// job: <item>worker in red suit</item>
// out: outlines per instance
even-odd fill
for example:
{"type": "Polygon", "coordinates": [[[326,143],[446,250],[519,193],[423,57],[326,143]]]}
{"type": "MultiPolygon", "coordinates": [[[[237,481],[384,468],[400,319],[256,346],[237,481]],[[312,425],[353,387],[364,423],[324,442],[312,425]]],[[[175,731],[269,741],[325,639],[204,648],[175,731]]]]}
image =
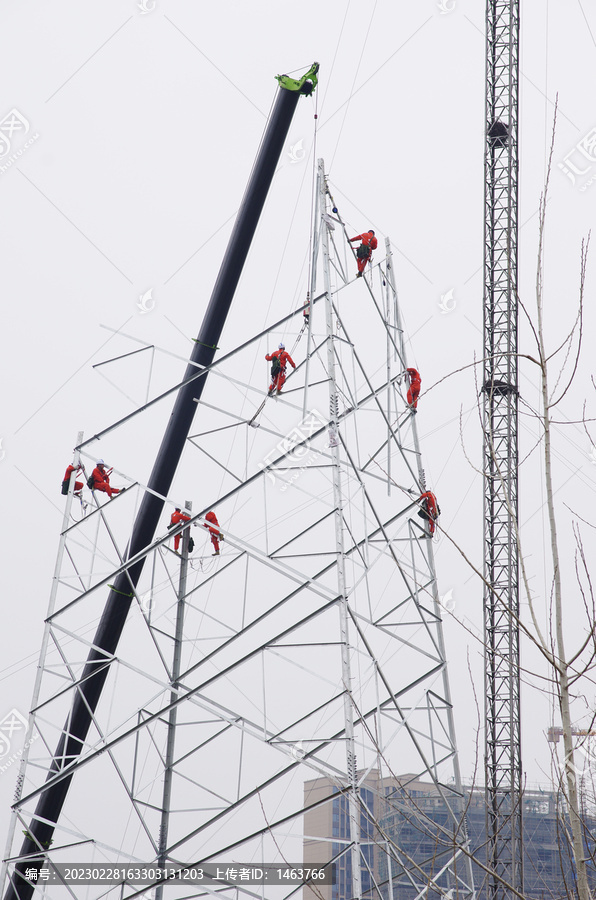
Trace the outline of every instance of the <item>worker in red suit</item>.
{"type": "MultiPolygon", "coordinates": [[[[176,507],[174,512],[172,513],[169,528],[175,527],[182,522],[190,521],[190,517],[186,512],[182,512],[180,508],[176,507]]],[[[178,532],[174,537],[174,550],[177,552],[179,548],[181,537],[182,539],[182,532],[178,532]]]]}
{"type": "MultiPolygon", "coordinates": [[[[66,470],[62,484],[62,494],[67,495],[69,490],[71,474],[76,471],[77,475],[82,470],[81,466],[76,467],[72,465],[69,465],[66,470]]],[[[84,486],[83,482],[75,481],[74,488],[74,495],[81,500],[82,494],[82,490],[84,486]]]]}
{"type": "Polygon", "coordinates": [[[440,514],[440,509],[435,495],[430,491],[426,491],[417,499],[421,507],[418,513],[419,516],[427,521],[429,530],[428,536],[432,538],[435,531],[435,524],[440,514]]]}
{"type": "Polygon", "coordinates": [[[114,494],[117,494],[125,490],[126,488],[118,489],[111,486],[109,480],[109,476],[112,472],[112,468],[106,470],[106,465],[103,459],[96,461],[96,465],[89,480],[89,487],[93,490],[101,491],[107,493],[110,500],[114,494]]]}
{"type": "Polygon", "coordinates": [[[356,251],[358,271],[357,278],[362,276],[366,265],[372,256],[372,251],[377,248],[378,243],[373,230],[372,230],[349,239],[350,243],[359,240],[362,242],[356,251]]]}
{"type": "Polygon", "coordinates": [[[219,540],[223,540],[223,535],[221,535],[217,518],[214,512],[210,511],[205,515],[206,522],[204,523],[204,527],[208,528],[214,550],[213,556],[220,555],[219,540]]]}
{"type": "Polygon", "coordinates": [[[409,406],[415,411],[417,410],[417,402],[420,391],[421,383],[421,378],[419,372],[413,368],[407,368],[406,372],[407,372],[409,380],[409,387],[407,393],[407,401],[409,406]]]}
{"type": "Polygon", "coordinates": [[[269,389],[269,393],[273,393],[276,389],[279,394],[286,379],[286,368],[288,362],[295,370],[296,366],[291,357],[286,351],[284,343],[280,343],[278,349],[271,354],[266,355],[266,360],[272,362],[271,373],[272,380],[269,389]]]}

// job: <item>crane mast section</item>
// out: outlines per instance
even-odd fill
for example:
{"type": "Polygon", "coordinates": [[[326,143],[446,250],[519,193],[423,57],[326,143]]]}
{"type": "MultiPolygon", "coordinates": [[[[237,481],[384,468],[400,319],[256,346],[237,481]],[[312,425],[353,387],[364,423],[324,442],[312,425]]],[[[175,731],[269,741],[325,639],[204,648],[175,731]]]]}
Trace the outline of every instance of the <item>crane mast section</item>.
{"type": "Polygon", "coordinates": [[[518,237],[518,86],[519,0],[487,0],[486,29],[487,38],[485,184],[483,418],[484,442],[484,571],[486,582],[484,598],[486,728],[485,761],[487,824],[489,880],[488,893],[492,900],[510,895],[503,881],[519,891],[523,889],[522,854],[522,780],[520,730],[519,580],[516,530],[518,517],[518,305],[517,301],[518,237]]]}

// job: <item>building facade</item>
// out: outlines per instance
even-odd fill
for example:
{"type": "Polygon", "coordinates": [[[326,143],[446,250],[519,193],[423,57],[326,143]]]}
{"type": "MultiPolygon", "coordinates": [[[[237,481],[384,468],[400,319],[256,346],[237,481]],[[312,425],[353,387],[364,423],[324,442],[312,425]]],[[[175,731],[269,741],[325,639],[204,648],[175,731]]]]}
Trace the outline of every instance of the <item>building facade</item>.
{"type": "MultiPolygon", "coordinates": [[[[422,890],[425,898],[446,897],[450,900],[462,895],[466,878],[464,853],[454,853],[455,846],[462,843],[462,834],[467,834],[473,861],[474,882],[478,898],[486,898],[486,841],[487,837],[484,789],[474,788],[466,789],[459,820],[447,806],[444,795],[432,784],[420,781],[413,775],[383,778],[374,769],[362,779],[360,801],[361,878],[363,899],[374,900],[415,900],[422,890]]],[[[572,897],[576,895],[568,830],[561,796],[555,792],[526,790],[523,799],[523,841],[524,895],[531,900],[572,897]]],[[[317,888],[317,900],[351,900],[351,862],[347,795],[340,786],[325,777],[304,783],[305,810],[304,861],[321,865],[333,862],[335,883],[317,888]]],[[[584,815],[590,886],[596,886],[596,874],[594,866],[596,819],[584,815]]]]}

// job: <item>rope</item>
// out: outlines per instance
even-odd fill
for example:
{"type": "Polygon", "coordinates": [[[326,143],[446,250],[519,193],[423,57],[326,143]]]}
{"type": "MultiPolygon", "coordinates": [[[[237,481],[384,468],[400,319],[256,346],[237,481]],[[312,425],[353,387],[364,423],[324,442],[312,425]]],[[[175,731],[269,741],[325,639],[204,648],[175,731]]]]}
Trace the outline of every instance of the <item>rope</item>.
{"type": "MultiPolygon", "coordinates": [[[[272,394],[268,393],[267,395],[258,408],[251,419],[246,423],[250,426],[254,426],[255,421],[262,411],[265,405],[267,400],[272,394]]],[[[289,355],[293,356],[296,348],[306,328],[306,320],[303,324],[301,329],[297,336],[293,346],[289,355]]]]}
{"type": "Polygon", "coordinates": [[[310,221],[309,246],[309,260],[307,276],[307,300],[310,300],[310,291],[312,280],[312,264],[314,252],[314,228],[315,206],[316,161],[317,155],[316,151],[317,141],[318,107],[318,93],[317,91],[315,102],[313,145],[311,182],[311,198],[310,221]]]}
{"type": "MultiPolygon", "coordinates": [[[[314,217],[314,183],[316,168],[316,148],[318,117],[318,101],[319,93],[317,90],[314,97],[315,102],[313,145],[313,157],[311,187],[311,213],[310,217],[309,254],[309,263],[307,276],[309,286],[311,276],[314,217]]],[[[254,428],[256,420],[262,411],[270,394],[269,392],[252,417],[246,424],[254,428]]],[[[291,349],[290,356],[293,355],[306,327],[307,322],[306,318],[301,329],[297,336],[291,349]]],[[[266,315],[267,317],[271,304],[273,298],[271,298],[266,315]]],[[[310,301],[310,289],[307,292],[307,300],[310,301]]],[[[286,239],[286,246],[289,239],[290,230],[288,230],[288,235],[286,239]]],[[[282,265],[283,259],[280,263],[280,270],[282,265]]]]}
{"type": "Polygon", "coordinates": [[[331,162],[329,168],[331,171],[340,142],[351,100],[354,93],[354,89],[369,37],[370,32],[375,15],[377,7],[378,0],[375,0],[375,4],[372,10],[367,30],[362,47],[359,60],[357,65],[348,100],[340,128],[331,162]]]}
{"type": "Polygon", "coordinates": [[[291,351],[290,356],[295,352],[297,346],[300,341],[303,334],[306,328],[307,323],[306,318],[305,320],[300,331],[297,336],[294,344],[291,351]]]}
{"type": "MultiPolygon", "coordinates": [[[[326,191],[333,205],[332,208],[333,212],[342,228],[345,239],[355,261],[357,260],[357,255],[356,248],[353,247],[351,242],[347,237],[347,232],[346,225],[339,212],[337,205],[331,192],[327,180],[325,185],[326,191]]],[[[372,258],[372,250],[371,252],[370,258],[372,258]]]]}

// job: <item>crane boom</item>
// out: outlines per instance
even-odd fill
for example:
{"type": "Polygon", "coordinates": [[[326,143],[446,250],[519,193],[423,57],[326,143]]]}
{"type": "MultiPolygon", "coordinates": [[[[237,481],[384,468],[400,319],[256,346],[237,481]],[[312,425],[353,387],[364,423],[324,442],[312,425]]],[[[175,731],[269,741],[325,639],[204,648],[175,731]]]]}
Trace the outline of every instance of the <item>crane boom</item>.
{"type": "MultiPolygon", "coordinates": [[[[135,557],[151,544],[164,504],[163,497],[168,495],[208,374],[197,377],[197,373],[212,363],[233,298],[300,95],[311,93],[314,87],[319,66],[316,62],[300,80],[278,75],[279,88],[275,102],[191,357],[182,386],[179,391],[145,492],[133,528],[126,555],[127,560],[135,557]]],[[[34,882],[25,878],[25,870],[40,872],[45,850],[51,845],[55,827],[61,812],[117,647],[146,557],[142,556],[116,578],[108,596],[76,694],[56,749],[46,782],[24,840],[13,876],[4,900],[29,900],[35,888],[34,882]]]]}

